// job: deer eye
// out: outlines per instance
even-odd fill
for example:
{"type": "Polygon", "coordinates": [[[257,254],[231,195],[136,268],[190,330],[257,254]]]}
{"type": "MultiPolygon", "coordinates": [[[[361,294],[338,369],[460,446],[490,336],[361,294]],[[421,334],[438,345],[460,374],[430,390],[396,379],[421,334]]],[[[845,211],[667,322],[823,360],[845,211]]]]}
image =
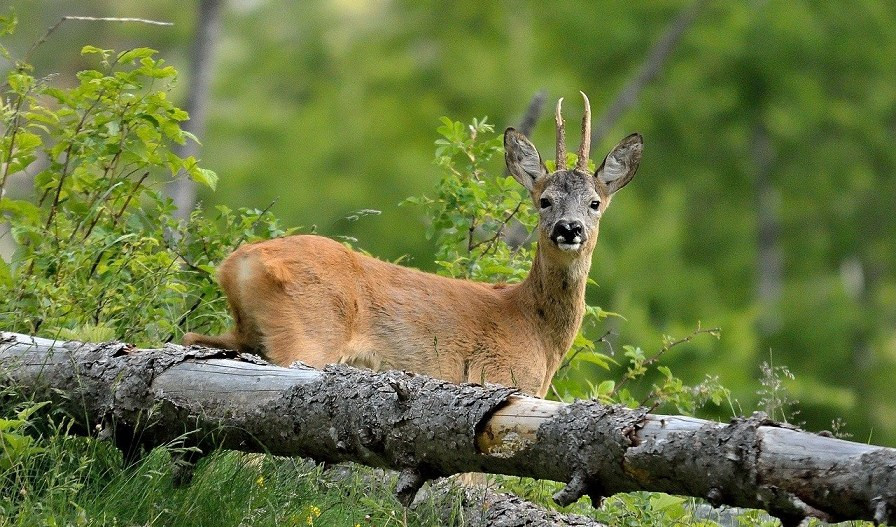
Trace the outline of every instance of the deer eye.
{"type": "Polygon", "coordinates": [[[540,207],[543,209],[547,208],[551,206],[551,201],[547,198],[541,198],[540,201],[540,207]]]}
{"type": "Polygon", "coordinates": [[[592,200],[590,204],[590,208],[595,211],[599,209],[600,205],[600,201],[598,200],[592,200]]]}

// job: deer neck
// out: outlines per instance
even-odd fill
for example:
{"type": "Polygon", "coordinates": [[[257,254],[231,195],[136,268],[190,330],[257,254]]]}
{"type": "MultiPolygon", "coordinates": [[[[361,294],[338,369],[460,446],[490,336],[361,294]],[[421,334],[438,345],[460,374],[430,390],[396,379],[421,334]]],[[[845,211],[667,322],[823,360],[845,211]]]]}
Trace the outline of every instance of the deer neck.
{"type": "Polygon", "coordinates": [[[574,256],[546,248],[539,244],[529,276],[518,287],[519,300],[532,314],[532,319],[537,325],[548,350],[547,363],[552,368],[556,366],[570,347],[580,327],[584,313],[585,299],[585,291],[592,258],[591,251],[587,249],[574,256]]]}

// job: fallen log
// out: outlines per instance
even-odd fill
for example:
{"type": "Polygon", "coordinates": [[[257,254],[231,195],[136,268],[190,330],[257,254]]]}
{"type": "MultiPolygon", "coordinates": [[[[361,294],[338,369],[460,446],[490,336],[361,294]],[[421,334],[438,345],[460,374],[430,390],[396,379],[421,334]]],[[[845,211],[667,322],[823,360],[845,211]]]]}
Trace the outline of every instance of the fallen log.
{"type": "Polygon", "coordinates": [[[0,344],[1,384],[64,408],[85,432],[112,437],[125,453],[162,444],[185,435],[195,446],[308,457],[325,462],[349,461],[400,470],[398,496],[407,504],[426,480],[463,472],[486,472],[555,480],[568,483],[554,498],[563,505],[588,494],[594,502],[617,492],[644,490],[701,497],[713,504],[764,509],[791,525],[811,516],[830,521],[866,519],[881,523],[896,522],[896,449],[860,444],[801,431],[756,415],[722,424],[688,417],[647,414],[646,410],[603,405],[589,400],[567,404],[526,397],[509,388],[452,383],[395,371],[375,373],[336,365],[321,371],[305,368],[281,368],[233,352],[171,345],[155,350],[140,350],[123,343],[89,344],[55,341],[3,332],[0,344]]]}

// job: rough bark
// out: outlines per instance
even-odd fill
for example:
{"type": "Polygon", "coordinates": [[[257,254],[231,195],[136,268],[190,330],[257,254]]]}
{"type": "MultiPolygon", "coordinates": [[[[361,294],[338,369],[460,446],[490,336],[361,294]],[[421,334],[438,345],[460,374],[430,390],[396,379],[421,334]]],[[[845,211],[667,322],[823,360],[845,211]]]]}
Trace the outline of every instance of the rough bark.
{"type": "Polygon", "coordinates": [[[441,515],[447,525],[452,518],[461,520],[461,524],[467,527],[525,527],[551,525],[601,527],[606,525],[591,518],[574,514],[566,514],[543,509],[515,495],[495,492],[483,486],[455,486],[448,480],[443,480],[430,488],[431,493],[446,496],[441,502],[452,505],[459,504],[459,510],[445,510],[441,515]],[[460,493],[459,500],[451,499],[452,493],[460,493]]]}
{"type": "Polygon", "coordinates": [[[336,365],[319,371],[303,368],[284,369],[224,351],[172,346],[157,350],[138,350],[121,343],[97,344],[63,343],[6,334],[0,347],[0,368],[6,371],[1,384],[18,386],[19,391],[65,408],[84,430],[113,436],[124,451],[163,444],[184,434],[202,450],[216,447],[310,457],[325,462],[353,461],[401,471],[398,495],[407,504],[425,480],[461,472],[489,472],[569,482],[555,499],[566,504],[588,493],[595,500],[616,492],[647,490],[703,497],[713,503],[765,509],[792,525],[809,515],[829,520],[866,519],[892,523],[896,518],[896,450],[805,433],[756,416],[723,424],[685,417],[650,415],[644,410],[602,405],[595,402],[557,403],[517,395],[512,389],[494,386],[460,385],[400,372],[373,373],[336,365]]]}

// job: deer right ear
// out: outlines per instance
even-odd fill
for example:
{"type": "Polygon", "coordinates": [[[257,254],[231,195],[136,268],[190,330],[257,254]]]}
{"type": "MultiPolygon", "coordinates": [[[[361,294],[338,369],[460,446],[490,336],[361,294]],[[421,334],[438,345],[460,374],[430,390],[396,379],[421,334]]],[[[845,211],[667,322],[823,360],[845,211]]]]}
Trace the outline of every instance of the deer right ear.
{"type": "Polygon", "coordinates": [[[508,170],[514,178],[528,190],[532,191],[537,181],[547,176],[547,171],[534,145],[522,134],[509,127],[505,132],[504,137],[505,159],[508,170]]]}
{"type": "Polygon", "coordinates": [[[610,196],[627,184],[634,176],[640,164],[643,148],[643,140],[641,135],[633,132],[614,147],[597,170],[595,175],[606,187],[610,196]]]}

